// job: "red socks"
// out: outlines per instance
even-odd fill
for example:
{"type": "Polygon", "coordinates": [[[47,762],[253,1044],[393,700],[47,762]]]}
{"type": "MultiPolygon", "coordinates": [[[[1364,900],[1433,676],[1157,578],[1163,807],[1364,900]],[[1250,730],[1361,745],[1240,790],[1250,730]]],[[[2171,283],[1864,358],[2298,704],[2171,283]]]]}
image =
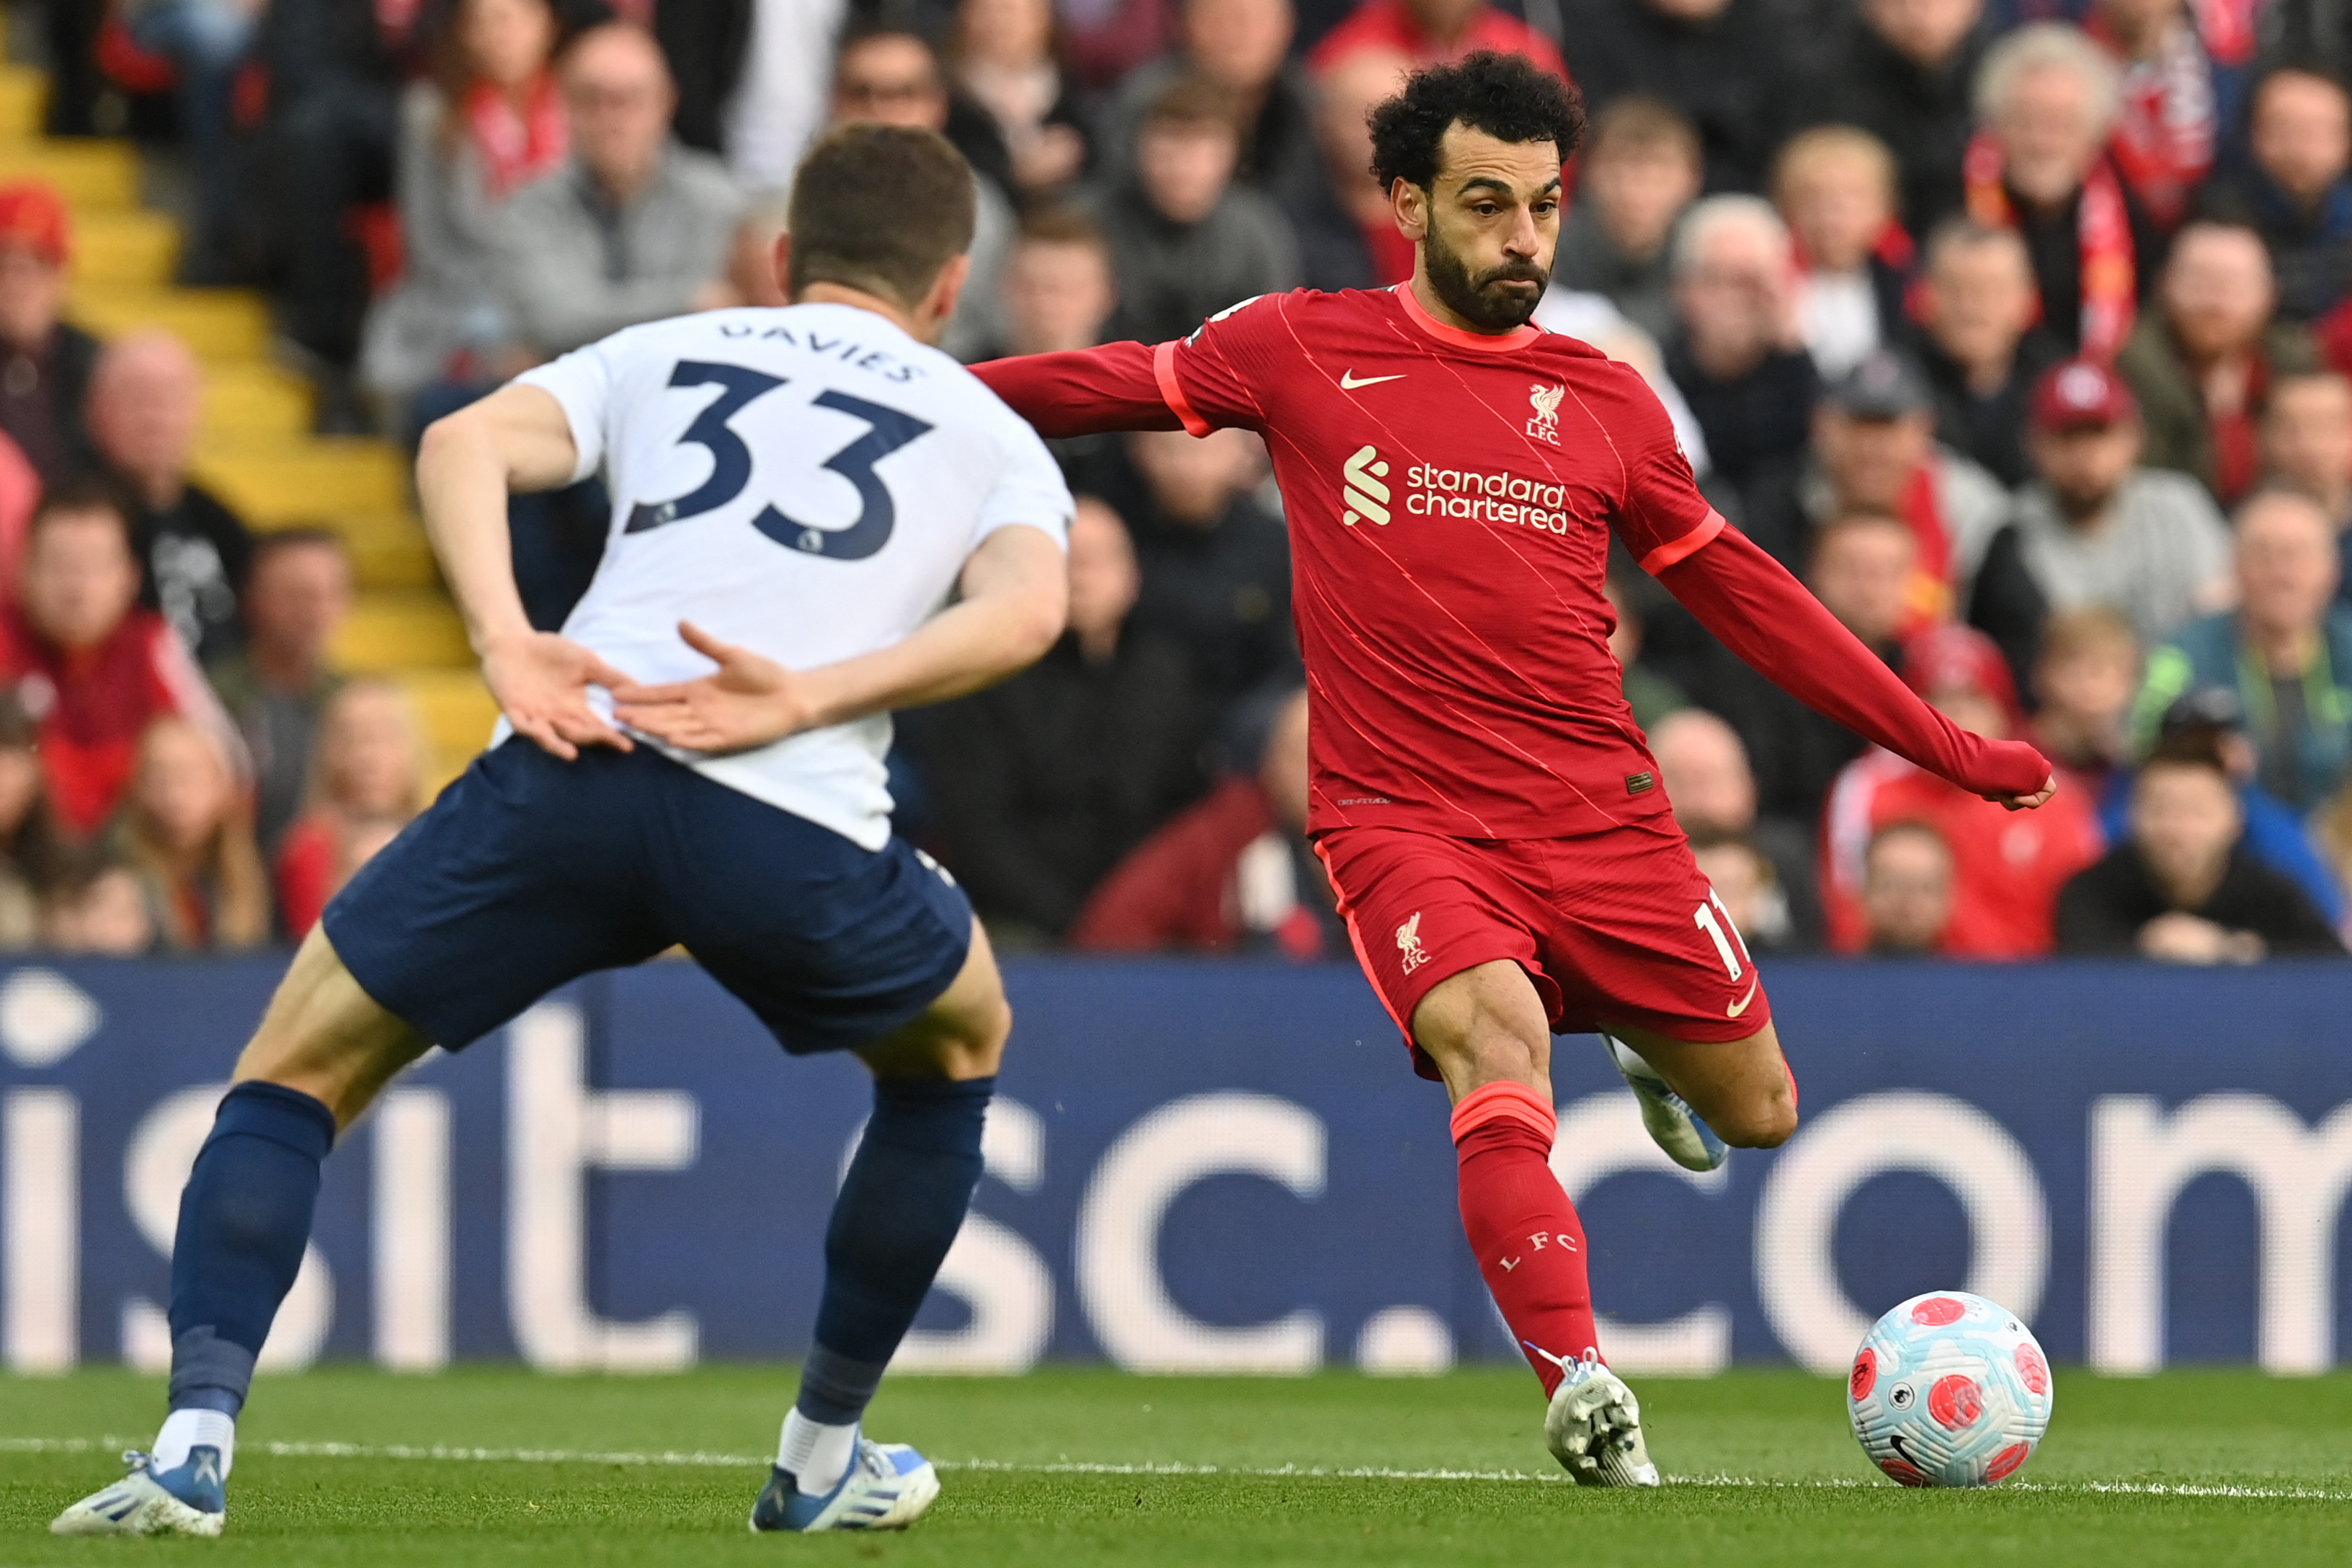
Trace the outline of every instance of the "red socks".
{"type": "Polygon", "coordinates": [[[1563,1378],[1566,1364],[1597,1352],[1582,1228],[1574,1209],[1548,1164],[1557,1128],[1555,1110],[1539,1094],[1519,1084],[1492,1083],[1471,1093],[1454,1109],[1451,1127],[1459,1159],[1459,1197],[1465,1232],[1491,1294],[1549,1397],[1563,1378]]]}

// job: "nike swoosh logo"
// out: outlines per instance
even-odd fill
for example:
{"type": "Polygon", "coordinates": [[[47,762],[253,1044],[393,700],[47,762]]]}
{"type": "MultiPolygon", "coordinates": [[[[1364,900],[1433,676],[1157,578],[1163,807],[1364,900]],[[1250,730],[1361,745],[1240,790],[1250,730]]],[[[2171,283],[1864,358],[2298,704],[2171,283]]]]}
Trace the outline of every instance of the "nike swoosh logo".
{"type": "Polygon", "coordinates": [[[1403,378],[1406,373],[1367,378],[1358,378],[1351,370],[1343,373],[1339,384],[1343,390],[1350,390],[1403,378]]]}
{"type": "Polygon", "coordinates": [[[1745,996],[1737,1005],[1727,1005],[1726,1013],[1727,1018],[1738,1019],[1748,1007],[1756,995],[1760,984],[1759,980],[1752,982],[1745,996]]]}

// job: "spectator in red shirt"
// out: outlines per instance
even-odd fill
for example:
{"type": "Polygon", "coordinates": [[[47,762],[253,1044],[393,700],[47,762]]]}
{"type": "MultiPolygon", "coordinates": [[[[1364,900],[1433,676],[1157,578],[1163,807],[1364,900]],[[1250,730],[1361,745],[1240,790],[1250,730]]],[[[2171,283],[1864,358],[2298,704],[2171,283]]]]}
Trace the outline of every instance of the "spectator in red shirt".
{"type": "Polygon", "coordinates": [[[255,948],[268,941],[270,923],[268,885],[254,837],[250,799],[220,738],[184,718],[166,715],[150,723],[140,739],[135,773],[118,830],[121,853],[141,878],[164,949],[174,952],[223,952],[255,948]]]}
{"type": "Polygon", "coordinates": [[[1353,55],[1362,50],[1400,51],[1420,64],[1449,63],[1482,49],[1525,56],[1544,68],[1565,78],[1568,71],[1558,48],[1528,24],[1497,9],[1485,0],[1368,0],[1319,42],[1308,58],[1309,70],[1318,78],[1330,72],[1353,55]]]}
{"type": "Polygon", "coordinates": [[[155,718],[184,715],[221,738],[227,755],[242,760],[232,728],[184,647],[159,614],[138,606],[141,574],[123,503],[101,486],[77,483],[52,491],[32,519],[18,600],[0,613],[0,679],[11,680],[38,727],[45,783],[58,822],[69,836],[85,838],[104,825],[129,785],[141,734],[155,718]]]}
{"type": "MultiPolygon", "coordinates": [[[[2067,879],[2100,857],[2105,846],[2093,803],[2079,793],[2063,791],[2039,814],[2015,814],[1875,749],[1847,767],[1832,794],[1824,827],[1822,890],[1832,949],[1862,952],[1870,938],[1862,899],[1868,847],[1880,830],[1898,821],[1918,821],[1938,831],[1953,857],[1953,908],[1939,950],[1955,956],[2000,959],[2027,958],[2052,951],[2053,902],[2067,879]]],[[[1964,731],[2003,739],[2023,729],[2008,667],[1990,639],[1967,628],[1946,626],[1912,639],[1905,650],[1906,681],[1964,731]]]]}
{"type": "Polygon", "coordinates": [[[1299,961],[1345,957],[1348,948],[1327,876],[1304,835],[1307,804],[1307,695],[1301,689],[1278,702],[1255,773],[1233,775],[1130,853],[1097,889],[1071,930],[1072,945],[1093,951],[1264,952],[1299,961]]]}
{"type": "Polygon", "coordinates": [[[329,900],[372,856],[422,810],[425,798],[424,746],[415,714],[404,692],[387,679],[361,679],[341,686],[328,704],[312,764],[309,808],[287,834],[276,858],[275,883],[285,933],[299,942],[315,923],[329,900]]]}

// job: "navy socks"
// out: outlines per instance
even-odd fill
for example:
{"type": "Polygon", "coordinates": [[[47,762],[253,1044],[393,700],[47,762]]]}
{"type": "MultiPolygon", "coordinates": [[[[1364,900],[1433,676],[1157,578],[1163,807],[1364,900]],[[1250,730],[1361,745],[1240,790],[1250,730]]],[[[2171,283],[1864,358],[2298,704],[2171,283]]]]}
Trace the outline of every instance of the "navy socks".
{"type": "Polygon", "coordinates": [[[796,1407],[810,1421],[838,1426],[859,1420],[961,1226],[982,1170],[982,1134],[995,1080],[993,1077],[966,1080],[877,1079],[874,1110],[833,1210],[825,1242],[825,1283],[796,1407]]]}
{"type": "Polygon", "coordinates": [[[173,1252],[169,1316],[173,1349],[170,1409],[213,1409],[236,1416],[245,1401],[254,1366],[278,1308],[295,1280],[310,1232],[322,1162],[335,1142],[335,1118],[320,1101],[296,1090],[257,1081],[237,1084],[226,1095],[183,1194],[173,1252]]]}

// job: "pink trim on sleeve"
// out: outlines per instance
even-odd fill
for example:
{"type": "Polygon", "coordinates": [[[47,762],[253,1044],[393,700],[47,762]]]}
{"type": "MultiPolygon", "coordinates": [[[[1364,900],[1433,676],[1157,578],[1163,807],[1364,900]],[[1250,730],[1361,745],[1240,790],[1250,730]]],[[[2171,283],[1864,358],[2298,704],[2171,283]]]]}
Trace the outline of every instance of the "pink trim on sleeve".
{"type": "Polygon", "coordinates": [[[1727,526],[1727,520],[1718,512],[1711,510],[1705,521],[1679,538],[1658,546],[1638,563],[1643,571],[1652,574],[1688,558],[1717,537],[1727,526]]]}
{"type": "Polygon", "coordinates": [[[1153,372],[1160,395],[1170,409],[1176,414],[1187,432],[1196,437],[1206,437],[1213,428],[1193,410],[1181,385],[1174,363],[1177,340],[1170,340],[1156,345],[1152,356],[1153,372]]]}

